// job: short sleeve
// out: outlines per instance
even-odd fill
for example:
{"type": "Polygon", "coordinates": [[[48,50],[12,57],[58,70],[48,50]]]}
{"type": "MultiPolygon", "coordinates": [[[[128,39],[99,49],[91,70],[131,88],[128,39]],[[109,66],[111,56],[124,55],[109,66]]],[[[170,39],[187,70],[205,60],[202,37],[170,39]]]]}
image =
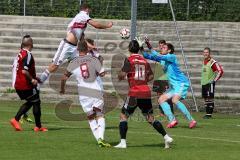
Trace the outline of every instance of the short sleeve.
{"type": "Polygon", "coordinates": [[[84,19],[86,20],[87,24],[89,20],[91,20],[90,16],[86,13],[84,15],[84,19]]]}
{"type": "Polygon", "coordinates": [[[24,70],[28,70],[29,69],[32,58],[32,55],[29,51],[26,56],[22,59],[23,62],[23,66],[24,70]]]}
{"type": "Polygon", "coordinates": [[[121,70],[124,72],[128,73],[128,71],[129,73],[131,69],[131,65],[128,59],[126,58],[125,58],[123,66],[121,70]]]}

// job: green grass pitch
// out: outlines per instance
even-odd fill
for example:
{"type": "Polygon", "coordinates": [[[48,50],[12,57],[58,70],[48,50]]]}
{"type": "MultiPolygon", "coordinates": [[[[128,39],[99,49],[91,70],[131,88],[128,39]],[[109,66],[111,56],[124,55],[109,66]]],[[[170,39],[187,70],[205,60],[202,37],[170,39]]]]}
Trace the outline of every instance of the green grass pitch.
{"type": "MultiPolygon", "coordinates": [[[[188,123],[181,114],[177,114],[180,122],[177,128],[167,129],[168,133],[175,139],[171,149],[165,150],[162,137],[147,123],[133,118],[129,121],[129,127],[127,137],[128,145],[128,149],[102,148],[98,147],[86,121],[63,121],[56,116],[53,104],[42,103],[42,118],[43,126],[47,126],[50,132],[40,133],[34,133],[32,129],[34,125],[25,122],[22,126],[25,131],[19,132],[15,132],[8,122],[16,113],[19,107],[23,103],[20,101],[1,101],[0,106],[0,160],[31,160],[35,159],[44,160],[94,160],[205,160],[240,160],[240,117],[231,115],[215,114],[214,119],[208,120],[201,119],[203,113],[195,113],[193,114],[198,122],[197,128],[191,129],[187,128],[188,123]]],[[[113,145],[119,143],[119,134],[118,127],[120,109],[116,109],[106,115],[106,126],[105,139],[113,145]]],[[[80,108],[74,108],[73,112],[81,112],[80,108]]],[[[167,122],[164,118],[162,121],[165,127],[167,122]]],[[[29,115],[33,118],[32,114],[29,115]]]]}

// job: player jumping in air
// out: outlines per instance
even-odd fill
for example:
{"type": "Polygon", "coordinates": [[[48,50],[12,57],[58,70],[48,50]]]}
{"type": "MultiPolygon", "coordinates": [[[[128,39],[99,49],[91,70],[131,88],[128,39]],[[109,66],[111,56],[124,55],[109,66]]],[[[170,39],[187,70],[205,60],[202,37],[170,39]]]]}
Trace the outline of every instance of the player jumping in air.
{"type": "Polygon", "coordinates": [[[137,107],[139,107],[149,124],[153,126],[164,138],[165,142],[165,148],[170,148],[169,144],[174,140],[168,136],[160,121],[154,119],[153,113],[153,109],[151,99],[151,92],[150,88],[147,83],[153,79],[153,74],[149,63],[144,59],[142,55],[138,54],[140,48],[138,43],[136,40],[132,40],[129,44],[129,52],[131,53],[130,57],[126,58],[123,66],[118,76],[119,80],[123,80],[127,76],[129,84],[129,90],[128,95],[122,108],[120,115],[120,120],[119,129],[121,140],[119,144],[114,147],[119,148],[127,148],[126,140],[126,136],[128,128],[128,123],[127,121],[130,115],[132,115],[137,107]]]}
{"type": "Polygon", "coordinates": [[[66,60],[70,61],[76,57],[78,56],[77,45],[78,41],[85,38],[84,37],[84,32],[87,27],[87,23],[94,27],[98,29],[102,29],[111,28],[113,24],[112,22],[108,22],[107,24],[102,24],[94,20],[89,17],[90,7],[90,6],[86,4],[82,4],[80,7],[80,11],[68,25],[66,38],[61,41],[57,51],[52,61],[52,62],[45,71],[41,74],[40,79],[43,84],[48,78],[50,73],[51,73],[55,72],[62,63],[66,60]]]}

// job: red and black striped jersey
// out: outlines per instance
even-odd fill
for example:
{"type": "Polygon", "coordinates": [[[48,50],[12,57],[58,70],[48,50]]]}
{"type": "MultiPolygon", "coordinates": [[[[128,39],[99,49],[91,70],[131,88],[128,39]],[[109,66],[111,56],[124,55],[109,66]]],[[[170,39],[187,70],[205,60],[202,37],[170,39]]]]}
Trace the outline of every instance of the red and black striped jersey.
{"type": "Polygon", "coordinates": [[[127,75],[129,86],[130,87],[129,90],[128,95],[131,96],[138,98],[147,98],[151,97],[151,91],[149,86],[148,85],[149,75],[153,74],[150,65],[147,61],[148,60],[144,59],[142,55],[136,54],[131,54],[131,56],[125,59],[124,64],[122,68],[122,71],[127,73],[127,75]]]}
{"type": "Polygon", "coordinates": [[[14,61],[13,68],[13,86],[15,89],[22,90],[28,90],[34,88],[34,87],[30,81],[26,78],[25,74],[22,73],[22,70],[27,70],[32,77],[33,78],[35,79],[36,77],[35,63],[34,59],[32,55],[28,50],[22,49],[21,49],[14,61]]]}

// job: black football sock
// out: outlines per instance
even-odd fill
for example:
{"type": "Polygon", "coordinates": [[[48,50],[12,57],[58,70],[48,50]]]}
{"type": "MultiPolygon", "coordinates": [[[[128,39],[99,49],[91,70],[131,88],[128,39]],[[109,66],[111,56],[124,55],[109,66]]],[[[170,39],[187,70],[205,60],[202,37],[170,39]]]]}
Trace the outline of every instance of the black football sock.
{"type": "Polygon", "coordinates": [[[38,101],[33,103],[33,114],[35,119],[35,123],[38,128],[41,128],[41,110],[40,105],[41,103],[39,99],[38,101]]]}
{"type": "Polygon", "coordinates": [[[160,122],[161,121],[155,120],[152,124],[153,127],[161,134],[163,135],[161,136],[165,136],[166,135],[166,131],[165,130],[160,122]]]}
{"type": "Polygon", "coordinates": [[[127,129],[128,131],[128,126],[127,121],[121,121],[119,125],[119,130],[121,138],[122,139],[126,139],[127,129]]]}
{"type": "Polygon", "coordinates": [[[26,114],[31,107],[32,105],[32,103],[28,101],[29,102],[24,103],[19,109],[15,117],[16,120],[19,121],[22,115],[26,114]]]}
{"type": "Polygon", "coordinates": [[[211,116],[213,112],[214,106],[214,102],[212,101],[205,101],[206,112],[206,116],[212,117],[211,116]]]}

